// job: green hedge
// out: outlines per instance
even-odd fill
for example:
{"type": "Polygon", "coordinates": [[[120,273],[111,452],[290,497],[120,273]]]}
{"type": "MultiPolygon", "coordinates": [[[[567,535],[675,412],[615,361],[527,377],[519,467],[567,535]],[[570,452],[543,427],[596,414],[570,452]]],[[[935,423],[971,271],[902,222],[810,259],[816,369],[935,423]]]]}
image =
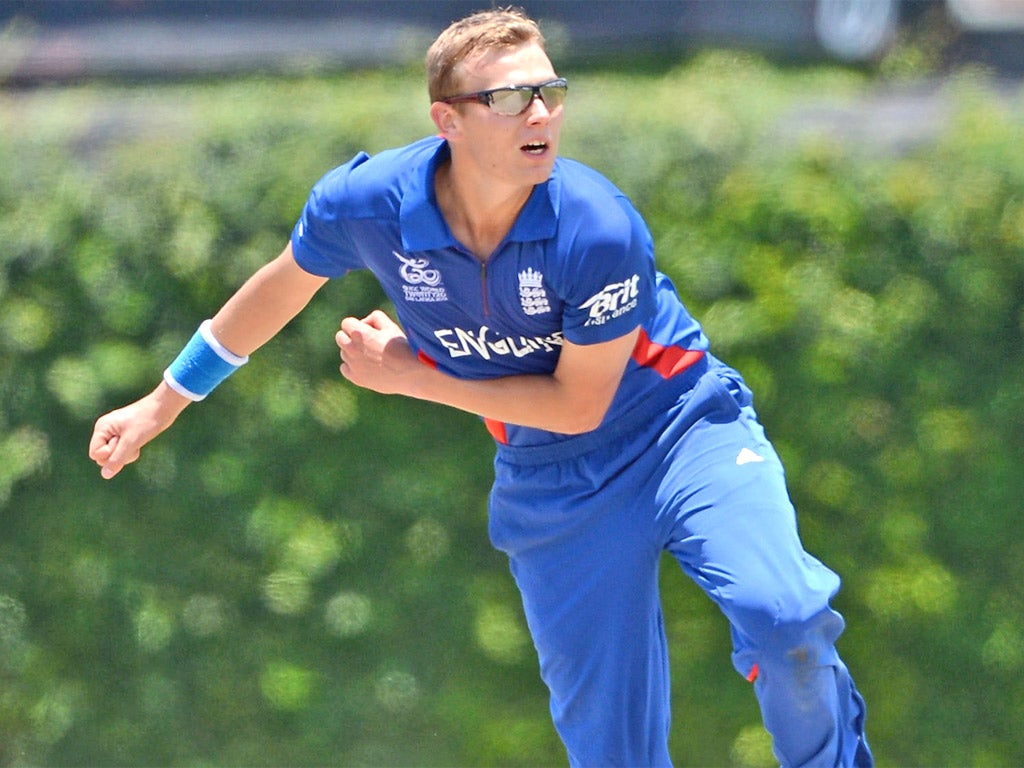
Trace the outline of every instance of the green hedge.
{"type": "MultiPolygon", "coordinates": [[[[332,336],[341,315],[364,313],[384,301],[375,283],[359,275],[328,286],[310,308],[206,403],[192,408],[124,475],[107,484],[84,456],[94,417],[148,390],[189,335],[255,267],[279,252],[315,178],[359,149],[375,151],[430,132],[421,77],[401,70],[305,80],[83,87],[0,93],[0,693],[0,765],[563,765],[507,565],[485,540],[490,440],[472,416],[356,390],[341,381],[332,336]]],[[[593,164],[633,196],[655,233],[661,263],[707,328],[717,352],[744,372],[757,392],[757,407],[785,459],[806,545],[845,577],[838,605],[849,621],[840,647],[869,703],[870,736],[882,765],[1018,765],[1024,761],[1024,548],[1018,536],[1024,435],[1024,131],[1019,94],[1006,97],[981,75],[960,75],[937,89],[950,117],[936,136],[900,149],[793,122],[821,104],[854,109],[880,87],[866,75],[827,69],[791,71],[720,53],[666,71],[646,74],[574,73],[563,152],[593,164]]],[[[674,676],[673,754],[679,766],[772,764],[750,687],[730,669],[728,628],[698,591],[666,560],[663,579],[674,676]]]]}

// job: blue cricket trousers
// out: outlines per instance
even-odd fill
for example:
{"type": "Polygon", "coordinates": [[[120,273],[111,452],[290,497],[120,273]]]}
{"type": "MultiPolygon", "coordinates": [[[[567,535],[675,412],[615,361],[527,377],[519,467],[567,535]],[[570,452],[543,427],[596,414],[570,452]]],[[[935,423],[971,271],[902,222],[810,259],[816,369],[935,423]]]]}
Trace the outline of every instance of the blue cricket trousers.
{"type": "Polygon", "coordinates": [[[803,550],[780,462],[752,410],[750,393],[737,373],[712,359],[667,382],[662,392],[616,422],[558,445],[520,448],[499,445],[490,508],[490,534],[493,544],[509,556],[550,698],[551,715],[573,766],[669,766],[670,699],[667,648],[658,589],[658,566],[666,548],[730,621],[733,641],[733,664],[739,673],[752,681],[777,759],[785,766],[871,766],[873,762],[864,734],[864,703],[833,645],[845,625],[828,603],[840,587],[839,577],[803,550]]]}

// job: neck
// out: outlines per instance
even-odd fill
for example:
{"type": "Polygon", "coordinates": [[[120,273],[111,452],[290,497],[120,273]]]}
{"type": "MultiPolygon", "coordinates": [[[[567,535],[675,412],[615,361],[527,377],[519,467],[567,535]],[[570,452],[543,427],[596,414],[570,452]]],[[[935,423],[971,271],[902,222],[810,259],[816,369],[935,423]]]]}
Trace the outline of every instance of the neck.
{"type": "Polygon", "coordinates": [[[467,178],[454,172],[450,161],[438,168],[435,178],[435,194],[442,213],[454,237],[482,261],[486,261],[510,231],[516,218],[532,192],[532,187],[521,188],[502,187],[491,179],[467,178]]]}

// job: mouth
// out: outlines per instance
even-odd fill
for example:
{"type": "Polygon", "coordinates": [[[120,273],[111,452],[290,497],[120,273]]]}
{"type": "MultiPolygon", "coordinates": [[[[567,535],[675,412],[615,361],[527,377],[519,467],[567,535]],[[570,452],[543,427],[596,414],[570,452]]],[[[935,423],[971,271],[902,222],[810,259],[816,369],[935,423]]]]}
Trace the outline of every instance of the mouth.
{"type": "Polygon", "coordinates": [[[537,141],[533,142],[529,142],[521,146],[521,151],[527,154],[535,156],[543,155],[548,149],[548,145],[546,142],[537,141]]]}

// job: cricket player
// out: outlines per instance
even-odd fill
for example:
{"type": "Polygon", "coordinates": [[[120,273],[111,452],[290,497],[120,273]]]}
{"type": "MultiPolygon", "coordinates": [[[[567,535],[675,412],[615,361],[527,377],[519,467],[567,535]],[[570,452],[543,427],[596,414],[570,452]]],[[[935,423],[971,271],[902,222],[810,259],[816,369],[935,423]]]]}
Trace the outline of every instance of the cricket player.
{"type": "MultiPolygon", "coordinates": [[[[779,762],[786,766],[872,766],[864,729],[865,705],[834,645],[845,625],[830,605],[840,578],[804,550],[778,458],[758,421],[742,376],[714,357],[699,323],[687,312],[669,279],[656,270],[651,234],[631,202],[598,172],[557,155],[569,84],[552,68],[538,24],[515,9],[472,14],[444,30],[426,54],[431,114],[438,135],[370,157],[362,152],[317,182],[283,252],[252,276],[193,336],[150,395],[98,419],[89,452],[106,479],[117,474],[190,403],[202,399],[303,309],[326,280],[368,268],[394,304],[397,320],[380,311],[343,319],[336,337],[343,377],[359,387],[441,403],[479,416],[496,442],[495,479],[488,510],[492,544],[508,555],[549,695],[551,714],[572,766],[667,766],[670,702],[667,646],[658,589],[658,565],[666,549],[719,608],[731,627],[734,666],[753,686],[779,762]]],[[[629,115],[622,115],[623,141],[630,141],[629,115]]]]}

